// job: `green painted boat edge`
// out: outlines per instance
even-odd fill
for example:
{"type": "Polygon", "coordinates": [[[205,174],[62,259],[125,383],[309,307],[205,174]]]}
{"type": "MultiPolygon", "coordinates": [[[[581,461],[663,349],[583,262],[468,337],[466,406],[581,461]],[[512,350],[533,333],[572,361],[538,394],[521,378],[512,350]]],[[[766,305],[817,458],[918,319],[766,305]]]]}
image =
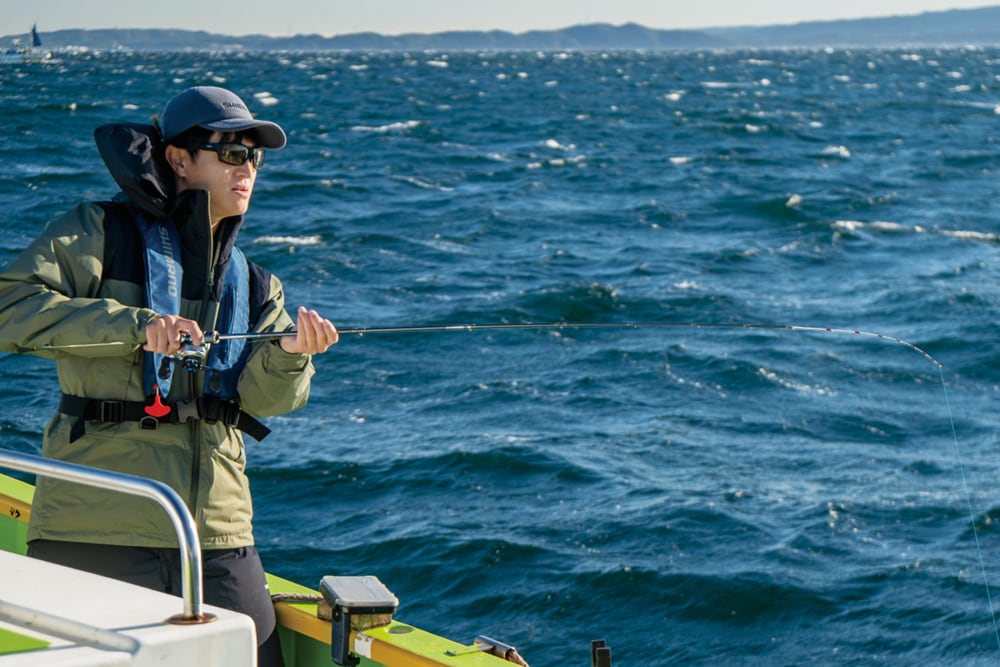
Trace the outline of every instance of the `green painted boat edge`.
{"type": "Polygon", "coordinates": [[[50,643],[44,640],[0,628],[0,656],[32,651],[43,649],[48,647],[50,643]]]}
{"type": "Polygon", "coordinates": [[[34,487],[28,483],[0,473],[0,549],[5,551],[25,555],[27,550],[26,538],[27,534],[27,522],[34,493],[34,487]]]}

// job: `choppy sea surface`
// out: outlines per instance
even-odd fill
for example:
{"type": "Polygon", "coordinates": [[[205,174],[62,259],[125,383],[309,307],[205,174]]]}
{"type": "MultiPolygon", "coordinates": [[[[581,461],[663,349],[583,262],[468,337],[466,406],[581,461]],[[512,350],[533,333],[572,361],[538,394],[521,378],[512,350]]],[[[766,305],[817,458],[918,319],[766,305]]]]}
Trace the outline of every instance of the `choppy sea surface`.
{"type": "MultiPolygon", "coordinates": [[[[606,639],[617,665],[996,664],[1000,645],[991,607],[1000,597],[1000,459],[998,453],[1000,229],[995,203],[1000,187],[1000,50],[907,51],[254,53],[63,54],[57,63],[0,66],[0,261],[8,261],[53,217],[84,199],[108,199],[116,190],[93,145],[92,130],[105,122],[150,120],[170,95],[192,84],[223,84],[289,132],[289,147],[267,156],[241,243],[249,256],[284,279],[289,306],[315,306],[344,329],[451,324],[660,322],[686,326],[349,335],[321,358],[308,408],[268,422],[275,434],[248,447],[259,546],[269,570],[312,586],[325,574],[375,574],[402,600],[397,618],[468,644],[481,633],[515,644],[532,665],[588,665],[590,639],[606,639]],[[879,336],[770,327],[858,330],[879,336]]],[[[51,364],[28,357],[1,356],[0,446],[34,453],[59,394],[51,364]]]]}

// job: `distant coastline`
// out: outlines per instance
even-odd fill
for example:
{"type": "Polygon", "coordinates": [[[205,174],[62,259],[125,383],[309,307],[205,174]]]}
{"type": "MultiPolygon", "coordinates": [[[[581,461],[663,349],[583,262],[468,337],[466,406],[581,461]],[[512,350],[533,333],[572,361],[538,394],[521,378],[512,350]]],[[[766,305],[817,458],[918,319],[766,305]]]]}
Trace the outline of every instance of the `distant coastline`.
{"type": "MultiPolygon", "coordinates": [[[[892,17],[813,22],[784,25],[678,30],[648,28],[634,23],[617,26],[606,24],[579,25],[557,30],[544,30],[515,33],[503,31],[457,31],[395,35],[358,33],[326,37],[319,35],[299,35],[288,37],[257,35],[234,36],[198,31],[162,29],[59,30],[46,33],[40,25],[41,38],[48,49],[209,50],[438,50],[626,50],[637,49],[658,50],[859,47],[867,48],[985,46],[1000,45],[1000,6],[975,9],[953,10],[892,17]]],[[[0,37],[0,44],[9,44],[25,35],[16,34],[0,37]]]]}

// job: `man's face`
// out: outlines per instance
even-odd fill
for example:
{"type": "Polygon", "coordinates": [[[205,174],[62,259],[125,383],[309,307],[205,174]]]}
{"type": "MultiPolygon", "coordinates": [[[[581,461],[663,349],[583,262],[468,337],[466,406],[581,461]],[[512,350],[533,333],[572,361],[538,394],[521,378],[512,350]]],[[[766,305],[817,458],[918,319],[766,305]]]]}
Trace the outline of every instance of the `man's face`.
{"type": "MultiPolygon", "coordinates": [[[[182,173],[178,173],[178,190],[201,189],[208,191],[210,196],[210,213],[213,225],[217,224],[222,218],[245,214],[248,209],[255,182],[257,171],[250,160],[238,166],[222,162],[216,152],[210,149],[201,149],[195,151],[182,173]]],[[[208,143],[240,143],[250,148],[254,148],[255,144],[249,137],[243,137],[239,142],[235,142],[234,135],[214,132],[208,143]]]]}

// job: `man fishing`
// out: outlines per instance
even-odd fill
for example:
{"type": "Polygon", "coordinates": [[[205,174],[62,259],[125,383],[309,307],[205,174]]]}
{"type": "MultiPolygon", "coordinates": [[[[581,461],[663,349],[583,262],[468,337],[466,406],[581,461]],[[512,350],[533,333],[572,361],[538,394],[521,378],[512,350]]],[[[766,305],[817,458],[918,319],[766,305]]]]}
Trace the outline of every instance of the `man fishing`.
{"type": "MultiPolygon", "coordinates": [[[[40,236],[0,274],[0,348],[54,358],[62,393],[58,410],[44,430],[43,455],[57,459],[152,478],[168,484],[184,498],[197,524],[203,557],[205,602],[246,613],[256,622],[260,665],[282,665],[274,614],[252,532],[252,506],[245,466],[244,433],[260,440],[270,431],[258,420],[305,406],[314,369],[310,356],[324,352],[339,339],[334,325],[314,311],[300,308],[294,323],[286,311],[281,283],[264,269],[248,261],[235,244],[267,149],[282,149],[287,138],[279,124],[254,118],[238,95],[218,87],[194,87],[169,100],[155,125],[122,124],[100,127],[95,134],[100,153],[122,191],[113,201],[85,203],[50,222],[40,236]],[[251,340],[237,338],[205,345],[206,333],[290,332],[295,335],[251,340]]],[[[180,592],[179,556],[172,526],[153,503],[62,481],[39,478],[28,531],[29,555],[176,594],[180,592]]]]}

